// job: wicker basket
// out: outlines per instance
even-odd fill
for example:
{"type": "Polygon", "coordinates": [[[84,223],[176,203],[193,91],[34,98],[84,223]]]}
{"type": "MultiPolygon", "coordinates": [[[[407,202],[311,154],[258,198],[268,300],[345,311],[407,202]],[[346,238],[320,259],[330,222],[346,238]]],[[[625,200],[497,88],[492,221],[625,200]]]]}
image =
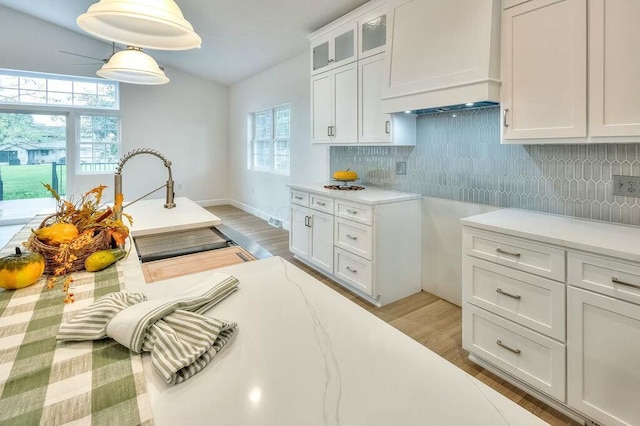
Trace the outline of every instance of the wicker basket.
{"type": "MultiPolygon", "coordinates": [[[[70,253],[78,258],[72,262],[71,267],[66,269],[66,272],[72,272],[85,269],[84,264],[85,259],[93,253],[100,250],[111,248],[111,237],[106,230],[102,229],[94,235],[90,243],[77,250],[70,249],[70,253]]],[[[44,274],[53,274],[55,269],[61,266],[53,259],[60,251],[60,247],[47,244],[37,239],[35,234],[32,233],[25,245],[29,250],[40,253],[45,258],[45,267],[44,274]]],[[[45,218],[40,224],[39,229],[48,225],[47,222],[57,215],[52,215],[45,218]]]]}

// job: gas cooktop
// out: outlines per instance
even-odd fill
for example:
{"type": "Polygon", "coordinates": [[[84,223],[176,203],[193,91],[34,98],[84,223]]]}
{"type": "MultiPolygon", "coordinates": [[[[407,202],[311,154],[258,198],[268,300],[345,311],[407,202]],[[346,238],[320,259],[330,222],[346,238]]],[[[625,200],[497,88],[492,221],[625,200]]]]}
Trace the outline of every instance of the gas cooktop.
{"type": "Polygon", "coordinates": [[[329,184],[331,185],[326,185],[323,187],[327,189],[338,190],[364,190],[365,188],[366,187],[356,185],[352,185],[342,184],[343,185],[329,184]]]}

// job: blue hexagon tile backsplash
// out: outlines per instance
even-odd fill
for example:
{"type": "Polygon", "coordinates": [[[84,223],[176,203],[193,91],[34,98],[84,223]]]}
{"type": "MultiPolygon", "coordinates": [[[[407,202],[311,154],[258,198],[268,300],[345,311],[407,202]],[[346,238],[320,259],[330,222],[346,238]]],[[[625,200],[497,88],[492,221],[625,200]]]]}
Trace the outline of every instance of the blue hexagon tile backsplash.
{"type": "Polygon", "coordinates": [[[417,144],[412,147],[332,146],[330,150],[331,171],[349,168],[358,172],[361,184],[461,201],[504,207],[511,207],[625,224],[640,225],[640,198],[613,196],[613,175],[625,175],[640,176],[640,144],[525,145],[500,145],[500,107],[490,107],[452,113],[425,114],[418,117],[417,144]],[[396,162],[406,162],[406,174],[396,174],[396,162]]]}

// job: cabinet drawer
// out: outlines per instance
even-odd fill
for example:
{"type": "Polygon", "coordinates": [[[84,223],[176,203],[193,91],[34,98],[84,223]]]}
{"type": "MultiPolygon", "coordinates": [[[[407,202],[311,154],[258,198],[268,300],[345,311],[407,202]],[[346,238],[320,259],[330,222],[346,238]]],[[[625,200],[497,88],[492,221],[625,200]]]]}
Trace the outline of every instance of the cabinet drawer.
{"type": "Polygon", "coordinates": [[[328,213],[333,214],[334,208],[334,200],[331,198],[324,197],[312,194],[310,196],[310,207],[316,210],[323,211],[328,213]]]}
{"type": "Polygon", "coordinates": [[[309,193],[293,190],[292,190],[290,194],[290,202],[299,205],[306,207],[309,207],[309,193]]]}
{"type": "Polygon", "coordinates": [[[468,256],[464,256],[462,276],[464,300],[517,323],[561,341],[565,342],[565,285],[560,283],[468,256]]]}
{"type": "Polygon", "coordinates": [[[499,234],[465,228],[463,234],[463,253],[476,257],[555,280],[565,282],[565,254],[564,250],[553,247],[499,234]]]}
{"type": "Polygon", "coordinates": [[[335,245],[352,253],[356,254],[369,260],[372,260],[372,252],[373,244],[372,229],[370,226],[364,225],[348,220],[340,218],[335,218],[335,245]]]}
{"type": "Polygon", "coordinates": [[[567,280],[568,284],[634,303],[640,304],[640,265],[632,262],[618,261],[603,257],[581,253],[568,252],[567,263],[567,280]]]}
{"type": "Polygon", "coordinates": [[[373,296],[372,273],[372,265],[370,261],[359,257],[336,247],[335,251],[334,274],[339,278],[343,280],[352,286],[365,293],[373,296]]]}
{"type": "Polygon", "coordinates": [[[361,205],[353,203],[348,203],[337,199],[336,204],[336,216],[345,218],[361,223],[369,225],[373,225],[373,207],[369,206],[361,205]]]}
{"type": "Polygon", "coordinates": [[[565,365],[566,349],[565,345],[467,303],[463,312],[463,348],[491,363],[533,387],[563,402],[565,401],[566,382],[565,377],[565,365]]]}

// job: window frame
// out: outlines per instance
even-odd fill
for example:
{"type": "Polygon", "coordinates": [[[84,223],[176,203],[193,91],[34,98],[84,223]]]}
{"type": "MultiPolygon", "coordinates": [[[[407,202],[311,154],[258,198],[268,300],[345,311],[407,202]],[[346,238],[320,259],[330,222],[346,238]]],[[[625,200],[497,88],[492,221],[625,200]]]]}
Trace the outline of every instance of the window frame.
{"type": "MultiPolygon", "coordinates": [[[[83,171],[82,168],[81,145],[91,144],[92,145],[101,145],[108,144],[116,146],[118,159],[122,157],[122,142],[121,138],[122,130],[122,121],[120,113],[112,113],[107,111],[85,110],[80,111],[76,111],[74,135],[75,153],[75,171],[77,175],[113,174],[115,172],[117,161],[114,164],[114,168],[106,170],[93,170],[83,171]],[[117,120],[117,142],[91,141],[86,141],[82,140],[82,118],[87,116],[96,117],[94,116],[115,117],[117,120]]],[[[100,164],[111,164],[109,163],[97,163],[100,164]]]]}
{"type": "Polygon", "coordinates": [[[0,75],[21,76],[51,80],[63,80],[81,83],[91,83],[96,84],[96,95],[98,94],[99,84],[109,84],[114,86],[114,106],[92,105],[82,105],[51,103],[5,102],[0,101],[0,112],[8,113],[67,115],[67,141],[66,150],[68,182],[71,175],[78,176],[113,174],[114,169],[106,170],[82,171],[80,160],[80,143],[106,143],[104,142],[82,142],[80,130],[82,116],[90,115],[115,116],[118,121],[118,142],[112,144],[117,147],[117,158],[122,157],[122,117],[120,111],[120,87],[118,82],[106,79],[80,76],[45,73],[0,68],[0,75]]]}
{"type": "Polygon", "coordinates": [[[249,114],[249,131],[250,135],[249,139],[248,160],[248,168],[253,171],[264,172],[286,176],[290,176],[291,168],[291,107],[289,103],[276,106],[256,111],[249,114]],[[256,118],[259,114],[270,113],[271,117],[271,133],[269,138],[265,138],[257,139],[256,118]],[[276,138],[276,121],[277,111],[288,110],[289,122],[289,131],[288,138],[276,138]],[[276,145],[280,142],[287,142],[288,169],[284,170],[276,168],[276,158],[285,156],[276,154],[276,145]],[[269,144],[269,153],[268,155],[270,167],[259,166],[256,161],[257,155],[257,143],[266,142],[269,144]]]}
{"type": "MultiPolygon", "coordinates": [[[[46,88],[44,90],[40,89],[29,89],[20,87],[20,80],[18,80],[18,89],[6,87],[5,90],[17,90],[19,98],[25,92],[33,92],[44,93],[45,102],[4,102],[0,99],[0,106],[46,107],[77,109],[93,109],[117,111],[120,109],[120,98],[119,83],[111,80],[89,77],[37,72],[0,68],[0,77],[7,76],[22,78],[44,79],[46,88]],[[90,95],[76,90],[76,84],[88,84],[94,84],[96,89],[95,96],[99,98],[99,85],[108,85],[113,86],[114,92],[113,101],[113,105],[108,106],[80,104],[76,104],[76,96],[85,95],[90,95]],[[50,84],[49,80],[54,81],[71,81],[71,91],[49,90],[50,84]],[[62,103],[48,102],[51,98],[50,94],[65,94],[71,96],[71,103],[62,103]]],[[[0,78],[0,90],[3,89],[2,85],[2,81],[0,78]]]]}

